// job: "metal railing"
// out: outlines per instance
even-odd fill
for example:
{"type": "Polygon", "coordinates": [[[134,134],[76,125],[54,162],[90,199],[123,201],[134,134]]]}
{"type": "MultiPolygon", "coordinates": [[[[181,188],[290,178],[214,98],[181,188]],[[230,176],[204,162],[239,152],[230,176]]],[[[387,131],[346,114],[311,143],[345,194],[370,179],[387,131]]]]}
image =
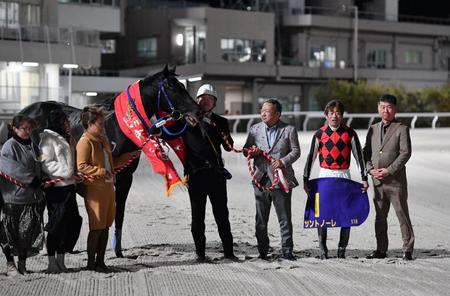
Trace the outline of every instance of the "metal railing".
{"type": "MultiPolygon", "coordinates": [[[[396,117],[400,119],[411,119],[409,123],[412,129],[416,128],[416,124],[419,118],[426,118],[431,119],[430,127],[434,129],[438,127],[437,125],[439,118],[445,117],[450,119],[450,112],[433,112],[428,113],[397,113],[396,117]]],[[[301,126],[303,131],[312,130],[308,128],[308,123],[310,123],[311,119],[321,119],[325,120],[323,112],[302,112],[283,112],[281,117],[287,118],[295,123],[296,126],[301,126]]],[[[245,115],[228,115],[224,116],[232,123],[232,133],[237,133],[239,128],[242,128],[242,122],[245,126],[244,132],[248,132],[250,128],[255,122],[260,121],[260,114],[247,114],[245,115]]],[[[367,129],[379,116],[377,113],[345,113],[345,120],[347,125],[350,126],[355,119],[368,119],[367,129]]]]}
{"type": "Polygon", "coordinates": [[[92,47],[100,47],[100,35],[98,31],[92,30],[82,30],[70,28],[53,27],[43,26],[20,26],[16,27],[0,27],[0,40],[6,40],[25,41],[34,42],[68,44],[74,43],[74,45],[92,47]]]}

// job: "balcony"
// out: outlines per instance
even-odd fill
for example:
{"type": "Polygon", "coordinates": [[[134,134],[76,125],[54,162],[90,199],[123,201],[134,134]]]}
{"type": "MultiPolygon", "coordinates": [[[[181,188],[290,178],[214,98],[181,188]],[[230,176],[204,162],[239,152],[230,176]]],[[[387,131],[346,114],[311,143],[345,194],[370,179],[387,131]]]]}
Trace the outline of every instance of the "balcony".
{"type": "Polygon", "coordinates": [[[7,61],[25,61],[45,63],[55,63],[59,64],[72,63],[96,66],[100,66],[100,45],[99,32],[92,30],[79,30],[68,28],[62,28],[42,26],[21,26],[23,27],[11,28],[0,27],[0,46],[2,49],[0,52],[0,60],[7,61]]]}

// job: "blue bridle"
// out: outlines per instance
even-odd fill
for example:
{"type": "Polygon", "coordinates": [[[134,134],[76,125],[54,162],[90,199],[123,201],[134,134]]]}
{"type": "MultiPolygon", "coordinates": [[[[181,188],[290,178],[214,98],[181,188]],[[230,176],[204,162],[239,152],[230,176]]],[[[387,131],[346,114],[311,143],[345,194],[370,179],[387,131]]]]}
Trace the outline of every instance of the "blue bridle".
{"type": "Polygon", "coordinates": [[[131,107],[142,123],[150,136],[152,127],[160,128],[167,134],[170,136],[179,136],[185,131],[187,127],[187,122],[180,131],[176,132],[172,132],[164,125],[170,120],[178,120],[182,118],[182,114],[174,108],[173,104],[164,86],[164,81],[159,79],[158,83],[158,87],[157,108],[156,112],[154,113],[157,120],[149,127],[145,121],[143,117],[139,112],[131,95],[129,91],[130,86],[127,87],[127,97],[131,107]],[[160,110],[160,103],[161,93],[162,93],[172,112],[172,113],[164,117],[158,118],[158,110],[160,110]]]}

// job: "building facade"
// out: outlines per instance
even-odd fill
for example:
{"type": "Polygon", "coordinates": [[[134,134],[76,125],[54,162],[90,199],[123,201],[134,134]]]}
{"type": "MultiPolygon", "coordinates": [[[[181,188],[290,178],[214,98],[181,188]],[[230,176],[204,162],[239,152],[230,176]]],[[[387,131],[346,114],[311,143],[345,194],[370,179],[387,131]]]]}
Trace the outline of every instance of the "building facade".
{"type": "Polygon", "coordinates": [[[88,88],[79,86],[76,75],[86,73],[100,68],[101,64],[102,45],[100,35],[106,33],[119,35],[123,30],[123,10],[115,0],[0,0],[0,113],[13,113],[25,106],[36,101],[52,100],[65,102],[77,106],[82,106],[92,100],[85,94],[91,91],[97,91],[97,87],[88,88]]]}
{"type": "Polygon", "coordinates": [[[220,95],[218,109],[219,113],[238,114],[255,113],[266,98],[277,97],[286,111],[319,110],[315,97],[316,90],[329,79],[364,80],[369,83],[400,84],[409,87],[441,86],[449,83],[450,45],[450,19],[421,18],[405,16],[399,13],[399,0],[271,0],[249,1],[214,1],[216,7],[207,6],[206,1],[99,0],[0,0],[0,113],[13,112],[32,102],[42,100],[58,100],[80,107],[105,97],[113,96],[135,80],[158,71],[166,64],[176,65],[182,81],[193,96],[201,83],[209,82],[215,85],[220,95]]]}
{"type": "Polygon", "coordinates": [[[108,58],[119,65],[121,76],[144,76],[159,69],[166,63],[177,65],[177,71],[186,82],[188,90],[194,93],[196,88],[205,81],[215,84],[222,96],[219,111],[232,114],[256,113],[262,101],[270,97],[277,97],[289,111],[318,110],[314,95],[318,87],[329,79],[365,80],[369,83],[398,84],[414,88],[441,86],[449,83],[450,35],[450,20],[406,17],[398,13],[398,0],[355,1],[351,0],[313,0],[309,1],[252,1],[255,5],[243,10],[202,7],[175,7],[171,4],[149,7],[129,7],[126,13],[126,34],[118,40],[118,53],[108,58]]]}

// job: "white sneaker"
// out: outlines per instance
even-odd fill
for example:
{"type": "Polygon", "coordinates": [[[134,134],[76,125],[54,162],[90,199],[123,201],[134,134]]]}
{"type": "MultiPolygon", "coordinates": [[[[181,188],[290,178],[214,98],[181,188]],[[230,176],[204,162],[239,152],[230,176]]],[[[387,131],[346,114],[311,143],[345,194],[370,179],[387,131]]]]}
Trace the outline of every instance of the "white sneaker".
{"type": "Polygon", "coordinates": [[[6,272],[8,276],[15,276],[19,275],[19,273],[15,264],[14,261],[12,262],[7,262],[7,272],[6,272]]]}

